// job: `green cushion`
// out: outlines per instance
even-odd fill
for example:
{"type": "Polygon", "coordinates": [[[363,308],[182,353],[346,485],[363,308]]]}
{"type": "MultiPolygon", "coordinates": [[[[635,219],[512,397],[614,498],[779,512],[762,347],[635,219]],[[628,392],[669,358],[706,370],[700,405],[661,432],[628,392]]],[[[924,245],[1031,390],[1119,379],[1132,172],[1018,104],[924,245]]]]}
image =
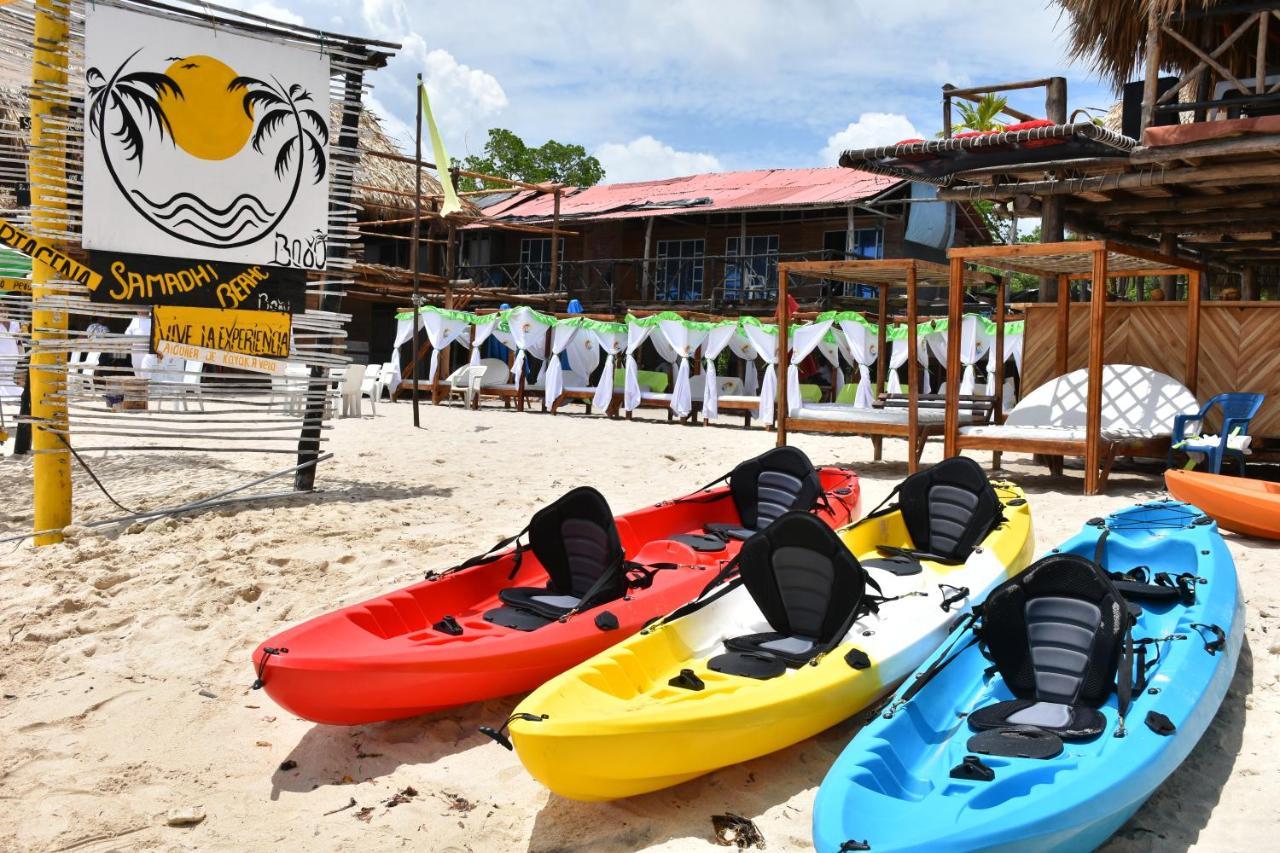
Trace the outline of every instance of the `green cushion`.
{"type": "Polygon", "coordinates": [[[837,396],[835,402],[843,404],[852,404],[855,402],[857,387],[857,382],[852,382],[843,386],[837,396]]]}
{"type": "Polygon", "coordinates": [[[813,384],[800,384],[800,393],[802,401],[808,403],[816,403],[820,401],[822,392],[820,386],[813,384]]]}
{"type": "MultiPolygon", "coordinates": [[[[658,371],[637,370],[637,380],[642,390],[654,393],[665,393],[670,378],[665,374],[658,371]]],[[[615,388],[621,390],[625,382],[625,369],[615,369],[614,380],[615,388]]]]}

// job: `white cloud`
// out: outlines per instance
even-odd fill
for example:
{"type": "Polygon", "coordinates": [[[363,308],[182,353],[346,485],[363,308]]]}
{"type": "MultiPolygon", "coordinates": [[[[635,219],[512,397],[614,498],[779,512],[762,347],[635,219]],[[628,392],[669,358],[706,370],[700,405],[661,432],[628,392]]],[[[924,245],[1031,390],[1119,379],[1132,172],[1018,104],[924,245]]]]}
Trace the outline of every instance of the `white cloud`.
{"type": "Polygon", "coordinates": [[[246,12],[289,24],[296,25],[304,25],[304,20],[302,16],[271,2],[264,0],[260,2],[253,2],[243,6],[246,12]]]}
{"type": "Polygon", "coordinates": [[[607,182],[614,183],[653,180],[722,170],[721,162],[716,156],[707,153],[679,151],[646,134],[627,143],[607,143],[598,147],[594,153],[605,169],[607,182]]]}
{"type": "Polygon", "coordinates": [[[919,138],[923,136],[905,115],[894,113],[864,112],[844,129],[828,137],[827,144],[821,153],[823,165],[835,165],[845,150],[887,145],[909,138],[919,138]]]}

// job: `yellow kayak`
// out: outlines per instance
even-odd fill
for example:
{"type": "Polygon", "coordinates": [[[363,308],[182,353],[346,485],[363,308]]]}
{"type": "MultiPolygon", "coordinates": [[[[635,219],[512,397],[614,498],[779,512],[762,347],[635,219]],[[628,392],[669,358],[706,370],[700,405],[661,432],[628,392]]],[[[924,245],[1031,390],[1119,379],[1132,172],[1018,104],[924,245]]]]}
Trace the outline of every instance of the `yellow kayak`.
{"type": "Polygon", "coordinates": [[[1028,566],[1034,548],[1031,515],[1021,490],[1009,482],[987,482],[975,464],[950,466],[950,460],[914,477],[939,472],[971,481],[976,470],[996,518],[988,521],[986,531],[942,560],[965,521],[965,494],[935,474],[920,488],[901,487],[900,507],[839,531],[840,542],[857,558],[867,600],[832,630],[846,586],[824,587],[830,578],[854,576],[825,560],[820,531],[802,531],[809,539],[768,543],[765,531],[742,546],[741,582],[705,595],[682,615],[657,624],[543,684],[520,704],[510,728],[515,750],[530,773],[557,794],[580,800],[606,800],[649,792],[795,744],[869,707],[923,662],[945,638],[956,619],[1000,583],[1028,566]],[[749,584],[747,554],[757,544],[760,565],[749,584]]]}

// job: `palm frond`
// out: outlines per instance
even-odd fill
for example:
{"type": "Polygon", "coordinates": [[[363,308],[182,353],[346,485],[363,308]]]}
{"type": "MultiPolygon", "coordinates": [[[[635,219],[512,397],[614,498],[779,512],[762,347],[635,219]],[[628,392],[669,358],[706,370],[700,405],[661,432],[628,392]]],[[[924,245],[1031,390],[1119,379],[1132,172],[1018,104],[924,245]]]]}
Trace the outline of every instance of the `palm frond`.
{"type": "Polygon", "coordinates": [[[171,78],[164,73],[137,71],[119,78],[118,84],[138,84],[147,86],[159,97],[167,93],[182,100],[184,96],[179,85],[171,78]]]}
{"type": "Polygon", "coordinates": [[[301,92],[304,94],[302,85],[295,83],[290,86],[288,92],[290,99],[297,99],[297,95],[301,92]]]}
{"type": "Polygon", "coordinates": [[[113,131],[113,135],[122,140],[126,161],[137,160],[141,170],[143,147],[143,136],[140,128],[118,92],[112,90],[111,97],[113,106],[120,119],[120,127],[113,131]]]}
{"type": "Polygon", "coordinates": [[[327,142],[329,131],[327,124],[321,114],[315,110],[311,109],[303,109],[300,114],[315,126],[318,136],[323,140],[327,142]]]}
{"type": "Polygon", "coordinates": [[[236,76],[233,80],[228,83],[227,92],[233,92],[239,89],[243,88],[247,89],[256,87],[259,88],[265,88],[267,84],[256,78],[245,76],[236,76]]]}
{"type": "Polygon", "coordinates": [[[277,179],[281,179],[289,167],[293,147],[299,143],[299,137],[294,136],[287,139],[278,152],[275,162],[274,171],[277,179]]]}
{"type": "Polygon", "coordinates": [[[260,120],[254,132],[252,140],[252,146],[257,153],[262,153],[261,146],[268,136],[275,132],[276,128],[292,115],[288,109],[273,109],[265,114],[260,120]]]}
{"type": "Polygon", "coordinates": [[[242,104],[245,114],[251,118],[253,117],[252,108],[255,103],[259,103],[269,106],[283,106],[287,103],[273,92],[266,89],[254,89],[246,93],[243,99],[242,104]]]}
{"type": "Polygon", "coordinates": [[[323,179],[326,172],[327,160],[320,142],[315,135],[304,131],[304,135],[308,141],[312,157],[312,165],[315,171],[315,176],[312,183],[320,183],[323,179]]]}
{"type": "Polygon", "coordinates": [[[139,111],[147,116],[148,128],[154,126],[158,128],[161,141],[165,138],[167,132],[171,137],[173,132],[171,124],[167,116],[157,100],[149,94],[127,85],[117,84],[117,91],[131,101],[138,107],[139,111]]]}

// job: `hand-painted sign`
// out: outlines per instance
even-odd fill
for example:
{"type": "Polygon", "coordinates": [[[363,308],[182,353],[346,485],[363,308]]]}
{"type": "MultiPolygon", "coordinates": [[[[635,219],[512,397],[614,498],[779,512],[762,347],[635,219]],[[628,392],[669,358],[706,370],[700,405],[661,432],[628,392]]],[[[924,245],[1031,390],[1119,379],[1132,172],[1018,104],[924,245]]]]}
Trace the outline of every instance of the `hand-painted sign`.
{"type": "Polygon", "coordinates": [[[89,268],[59,251],[44,241],[26,233],[4,220],[0,218],[0,244],[10,247],[37,261],[45,263],[51,267],[57,277],[78,282],[87,286],[91,291],[96,289],[101,282],[101,276],[89,268]]]}
{"type": "Polygon", "coordinates": [[[248,265],[209,261],[190,261],[147,255],[94,252],[90,254],[90,265],[104,277],[104,284],[92,293],[92,300],[98,303],[144,305],[177,305],[302,313],[305,309],[305,290],[306,274],[304,270],[260,265],[248,265]]]}
{"type": "Polygon", "coordinates": [[[152,307],[151,348],[157,354],[175,354],[173,345],[196,348],[216,354],[209,358],[194,358],[203,361],[249,369],[253,359],[285,359],[289,355],[291,332],[291,315],[276,312],[179,306],[157,306],[152,307]]]}
{"type": "Polygon", "coordinates": [[[86,11],[86,85],[83,240],[85,248],[241,263],[324,269],[328,220],[329,62],[325,54],[103,4],[90,4],[86,11]]]}
{"type": "Polygon", "coordinates": [[[12,292],[29,294],[32,292],[31,287],[31,281],[27,279],[4,277],[0,277],[0,291],[12,292]]]}

